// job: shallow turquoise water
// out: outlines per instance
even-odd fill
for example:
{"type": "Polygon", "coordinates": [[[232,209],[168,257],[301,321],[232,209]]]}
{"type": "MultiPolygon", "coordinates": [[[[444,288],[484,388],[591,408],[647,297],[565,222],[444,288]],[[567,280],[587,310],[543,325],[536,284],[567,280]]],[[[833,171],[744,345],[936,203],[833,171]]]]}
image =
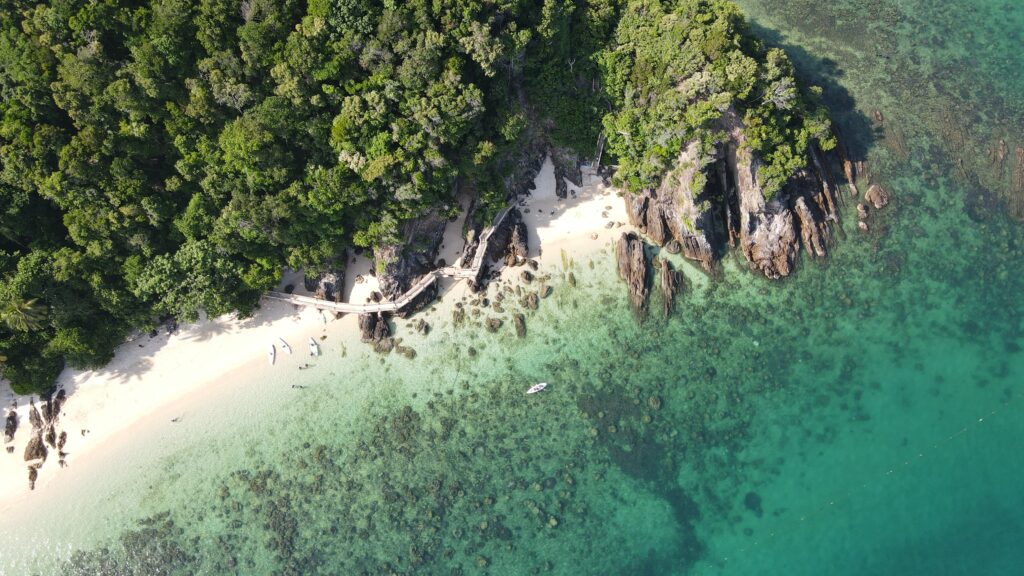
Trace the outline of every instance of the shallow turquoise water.
{"type": "Polygon", "coordinates": [[[53,573],[75,548],[86,551],[63,569],[78,573],[407,574],[767,574],[1018,575],[1024,565],[1024,507],[1022,441],[1024,437],[1024,280],[1024,232],[1015,212],[1014,150],[1024,126],[1024,59],[1019,50],[1024,7],[1008,1],[742,0],[762,35],[790,50],[808,79],[823,83],[851,151],[869,162],[873,178],[891,188],[895,201],[860,234],[849,219],[829,262],[805,262],[797,277],[778,284],[755,278],[730,257],[723,277],[712,280],[685,266],[691,284],[671,320],[634,321],[607,255],[572,262],[577,287],[569,286],[563,267],[546,271],[555,290],[528,319],[528,337],[518,341],[509,325],[491,335],[474,319],[459,327],[442,311],[426,315],[435,328],[425,339],[398,328],[418,353],[414,361],[329,342],[326,361],[301,376],[308,388],[298,393],[270,377],[248,398],[221,398],[170,438],[153,438],[150,452],[131,455],[133,466],[83,477],[80,506],[42,502],[32,528],[0,526],[0,565],[9,573],[53,573]],[[526,397],[523,383],[551,381],[550,393],[526,397]],[[1001,138],[1011,152],[1002,163],[989,154],[1001,138]]]}

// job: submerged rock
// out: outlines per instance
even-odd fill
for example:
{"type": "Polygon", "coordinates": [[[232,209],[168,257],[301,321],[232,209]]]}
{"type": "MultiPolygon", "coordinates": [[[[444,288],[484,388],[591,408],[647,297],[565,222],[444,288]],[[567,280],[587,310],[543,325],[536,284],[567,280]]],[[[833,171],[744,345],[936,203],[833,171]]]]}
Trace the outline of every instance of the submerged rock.
{"type": "Polygon", "coordinates": [[[525,317],[521,314],[518,313],[513,315],[513,320],[517,336],[520,338],[524,338],[526,334],[525,317]]]}
{"type": "Polygon", "coordinates": [[[530,310],[538,310],[539,306],[539,298],[537,293],[531,292],[525,297],[523,302],[524,306],[530,310]]]}
{"type": "Polygon", "coordinates": [[[871,203],[875,209],[880,209],[886,206],[890,202],[890,197],[888,193],[884,188],[877,184],[872,184],[868,189],[864,196],[865,200],[871,203]]]}

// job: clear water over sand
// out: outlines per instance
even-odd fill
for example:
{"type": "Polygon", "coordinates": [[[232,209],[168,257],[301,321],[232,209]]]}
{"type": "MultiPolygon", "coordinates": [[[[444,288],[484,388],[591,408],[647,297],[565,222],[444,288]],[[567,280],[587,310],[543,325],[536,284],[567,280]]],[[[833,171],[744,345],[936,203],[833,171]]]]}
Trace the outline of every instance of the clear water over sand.
{"type": "Polygon", "coordinates": [[[0,564],[9,574],[50,573],[77,548],[85,551],[63,569],[71,573],[416,574],[930,574],[1018,574],[1023,563],[1024,391],[1024,227],[1012,217],[1020,194],[1013,175],[1024,113],[1021,43],[1024,7],[1012,2],[837,0],[833,2],[742,0],[762,34],[791,51],[809,80],[823,83],[852,153],[868,159],[874,178],[892,189],[893,204],[870,220],[870,233],[857,232],[848,203],[845,235],[826,264],[805,262],[795,279],[772,284],[746,273],[735,255],[726,259],[724,277],[712,280],[684,264],[690,283],[669,323],[659,319],[659,302],[645,324],[634,321],[608,255],[579,256],[546,270],[554,293],[527,315],[528,337],[517,340],[509,318],[517,298],[454,326],[449,302],[424,316],[434,329],[424,338],[398,320],[399,335],[418,352],[416,358],[380,357],[363,345],[329,340],[314,370],[273,373],[237,388],[160,436],[114,448],[77,473],[74,491],[39,504],[31,520],[0,526],[0,564]],[[552,383],[546,393],[526,397],[523,390],[539,380],[552,383]],[[486,316],[506,319],[496,335],[481,326],[486,316]],[[1009,151],[1003,161],[997,155],[1001,138],[1009,151]]]}

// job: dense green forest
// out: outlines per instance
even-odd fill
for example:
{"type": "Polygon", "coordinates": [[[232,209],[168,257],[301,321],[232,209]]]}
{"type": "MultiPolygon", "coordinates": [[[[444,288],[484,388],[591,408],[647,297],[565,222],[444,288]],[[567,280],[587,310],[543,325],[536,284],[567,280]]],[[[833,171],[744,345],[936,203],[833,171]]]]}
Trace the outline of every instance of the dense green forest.
{"type": "Polygon", "coordinates": [[[504,183],[525,140],[538,138],[589,157],[603,129],[628,186],[644,186],[658,180],[681,145],[732,103],[746,112],[757,150],[768,159],[765,177],[780,184],[801,163],[808,138],[820,137],[824,118],[803,103],[786,57],[751,40],[737,8],[722,0],[639,1],[609,0],[54,0],[44,4],[21,0],[0,0],[0,353],[5,376],[19,392],[46,390],[64,366],[101,367],[130,331],[149,328],[168,316],[191,321],[200,313],[253,312],[262,293],[278,283],[282,266],[315,271],[336,264],[346,249],[395,243],[401,224],[451,200],[456,186],[476,195],[483,215],[497,210],[510,194],[504,183]],[[701,78],[684,91],[673,89],[695,74],[701,78]]]}
{"type": "Polygon", "coordinates": [[[813,86],[802,91],[795,78],[792,64],[781,49],[767,49],[751,35],[740,9],[728,2],[683,2],[673,5],[655,2],[630,2],[623,12],[613,44],[596,56],[612,110],[603,119],[609,150],[620,161],[615,181],[631,191],[657,187],[685,143],[697,140],[708,150],[729,138],[719,118],[730,108],[741,114],[746,142],[761,159],[758,177],[766,197],[775,195],[795,171],[808,165],[807,147],[816,141],[825,150],[835,146],[826,109],[817,102],[821,90],[813,86]]]}

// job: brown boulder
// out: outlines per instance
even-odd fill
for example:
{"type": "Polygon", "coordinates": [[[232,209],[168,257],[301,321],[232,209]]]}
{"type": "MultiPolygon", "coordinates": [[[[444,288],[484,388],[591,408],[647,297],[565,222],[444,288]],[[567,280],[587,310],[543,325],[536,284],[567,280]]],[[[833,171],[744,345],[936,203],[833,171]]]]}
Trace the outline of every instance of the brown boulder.
{"type": "Polygon", "coordinates": [[[518,313],[513,315],[513,320],[517,336],[517,337],[522,338],[526,337],[526,332],[525,319],[523,315],[518,313]]]}
{"type": "Polygon", "coordinates": [[[502,323],[501,319],[495,318],[488,318],[485,322],[485,326],[488,332],[495,333],[501,327],[502,323]]]}
{"type": "Polygon", "coordinates": [[[877,210],[889,204],[890,197],[887,191],[882,187],[877,184],[872,184],[868,189],[864,196],[865,200],[871,203],[877,210]]]}

